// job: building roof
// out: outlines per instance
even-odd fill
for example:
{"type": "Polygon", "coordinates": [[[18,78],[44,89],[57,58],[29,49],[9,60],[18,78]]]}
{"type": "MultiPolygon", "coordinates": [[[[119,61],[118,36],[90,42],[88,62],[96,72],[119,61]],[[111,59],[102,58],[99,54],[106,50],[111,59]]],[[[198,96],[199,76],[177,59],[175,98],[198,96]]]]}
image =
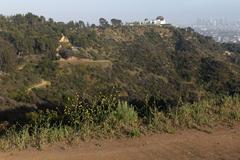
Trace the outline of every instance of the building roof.
{"type": "Polygon", "coordinates": [[[155,19],[157,20],[161,20],[162,21],[166,19],[162,16],[159,16],[155,19]]]}

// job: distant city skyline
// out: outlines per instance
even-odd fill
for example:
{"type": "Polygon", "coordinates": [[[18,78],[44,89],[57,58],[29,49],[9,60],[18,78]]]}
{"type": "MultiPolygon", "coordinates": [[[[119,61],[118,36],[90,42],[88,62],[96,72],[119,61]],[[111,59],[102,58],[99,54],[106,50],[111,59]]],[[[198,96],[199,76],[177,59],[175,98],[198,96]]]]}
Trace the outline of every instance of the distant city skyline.
{"type": "Polygon", "coordinates": [[[127,21],[142,20],[145,18],[155,19],[154,18],[161,15],[165,17],[168,22],[173,24],[186,25],[194,23],[199,18],[212,18],[217,19],[222,18],[231,20],[240,19],[240,9],[239,11],[240,4],[240,0],[203,0],[199,1],[193,0],[124,0],[81,0],[36,0],[32,1],[22,0],[23,1],[15,0],[0,0],[1,3],[0,8],[0,13],[4,15],[12,15],[20,13],[24,14],[28,12],[39,15],[42,15],[48,18],[52,18],[57,21],[62,21],[66,22],[72,20],[76,21],[81,20],[92,23],[98,23],[98,19],[101,17],[104,17],[108,19],[115,18],[119,18],[125,22],[127,21]]]}

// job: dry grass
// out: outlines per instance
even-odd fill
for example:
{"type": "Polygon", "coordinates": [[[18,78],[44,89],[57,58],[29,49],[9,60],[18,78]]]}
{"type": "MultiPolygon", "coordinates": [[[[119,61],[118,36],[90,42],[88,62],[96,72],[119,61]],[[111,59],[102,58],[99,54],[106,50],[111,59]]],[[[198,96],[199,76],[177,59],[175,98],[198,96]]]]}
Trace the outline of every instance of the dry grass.
{"type": "Polygon", "coordinates": [[[58,113],[52,111],[36,113],[35,112],[28,115],[31,119],[30,123],[21,127],[16,125],[9,129],[0,138],[0,150],[24,149],[30,146],[40,149],[43,144],[54,143],[60,141],[64,141],[71,143],[78,141],[80,139],[86,139],[94,137],[100,137],[104,138],[124,136],[138,136],[142,133],[151,132],[163,132],[174,133],[175,129],[188,128],[202,129],[200,127],[213,127],[218,124],[227,123],[233,124],[235,122],[240,121],[240,96],[219,98],[207,100],[192,104],[186,104],[166,112],[159,111],[150,106],[145,106],[151,108],[151,113],[146,113],[147,122],[142,119],[134,109],[135,108],[126,102],[122,102],[113,97],[108,98],[104,97],[97,102],[89,106],[89,105],[83,103],[78,96],[73,99],[69,99],[69,102],[66,106],[63,115],[58,115],[58,113]]]}
{"type": "Polygon", "coordinates": [[[80,65],[87,66],[87,65],[99,67],[104,68],[108,68],[112,66],[112,62],[109,60],[94,60],[90,59],[82,58],[81,59],[76,57],[72,57],[68,59],[60,59],[59,61],[60,67],[65,67],[67,65],[80,65]]]}

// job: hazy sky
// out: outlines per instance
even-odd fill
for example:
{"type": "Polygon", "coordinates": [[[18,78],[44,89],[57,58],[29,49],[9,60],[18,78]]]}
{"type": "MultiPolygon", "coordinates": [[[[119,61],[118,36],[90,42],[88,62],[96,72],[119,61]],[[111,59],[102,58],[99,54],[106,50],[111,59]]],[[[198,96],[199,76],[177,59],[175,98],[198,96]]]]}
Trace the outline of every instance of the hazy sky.
{"type": "Polygon", "coordinates": [[[86,22],[98,22],[99,17],[114,18],[119,18],[125,21],[137,20],[141,20],[145,18],[154,18],[157,16],[162,15],[166,17],[167,21],[175,24],[183,24],[190,23],[194,22],[197,18],[226,18],[231,20],[240,18],[240,0],[0,0],[0,13],[6,15],[13,15],[17,13],[24,13],[31,12],[35,14],[42,15],[47,17],[51,17],[58,21],[80,20],[80,19],[86,22]]]}

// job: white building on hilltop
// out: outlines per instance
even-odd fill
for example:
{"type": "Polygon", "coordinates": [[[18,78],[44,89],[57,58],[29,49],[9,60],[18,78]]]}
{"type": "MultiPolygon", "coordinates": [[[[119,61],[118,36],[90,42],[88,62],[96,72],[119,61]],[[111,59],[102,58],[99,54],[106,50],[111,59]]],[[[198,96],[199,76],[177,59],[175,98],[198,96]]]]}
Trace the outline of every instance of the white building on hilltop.
{"type": "Polygon", "coordinates": [[[152,22],[152,24],[157,25],[165,25],[166,23],[166,21],[164,17],[162,16],[158,16],[155,21],[154,19],[152,22]]]}
{"type": "Polygon", "coordinates": [[[126,23],[127,26],[132,26],[147,25],[154,25],[159,26],[166,25],[167,23],[164,17],[163,16],[159,16],[154,20],[150,20],[147,18],[143,20],[145,21],[136,21],[134,22],[126,23]]]}
{"type": "Polygon", "coordinates": [[[159,25],[159,26],[167,24],[165,18],[163,16],[159,16],[154,20],[148,20],[147,18],[142,22],[139,24],[144,25],[159,25]]]}

